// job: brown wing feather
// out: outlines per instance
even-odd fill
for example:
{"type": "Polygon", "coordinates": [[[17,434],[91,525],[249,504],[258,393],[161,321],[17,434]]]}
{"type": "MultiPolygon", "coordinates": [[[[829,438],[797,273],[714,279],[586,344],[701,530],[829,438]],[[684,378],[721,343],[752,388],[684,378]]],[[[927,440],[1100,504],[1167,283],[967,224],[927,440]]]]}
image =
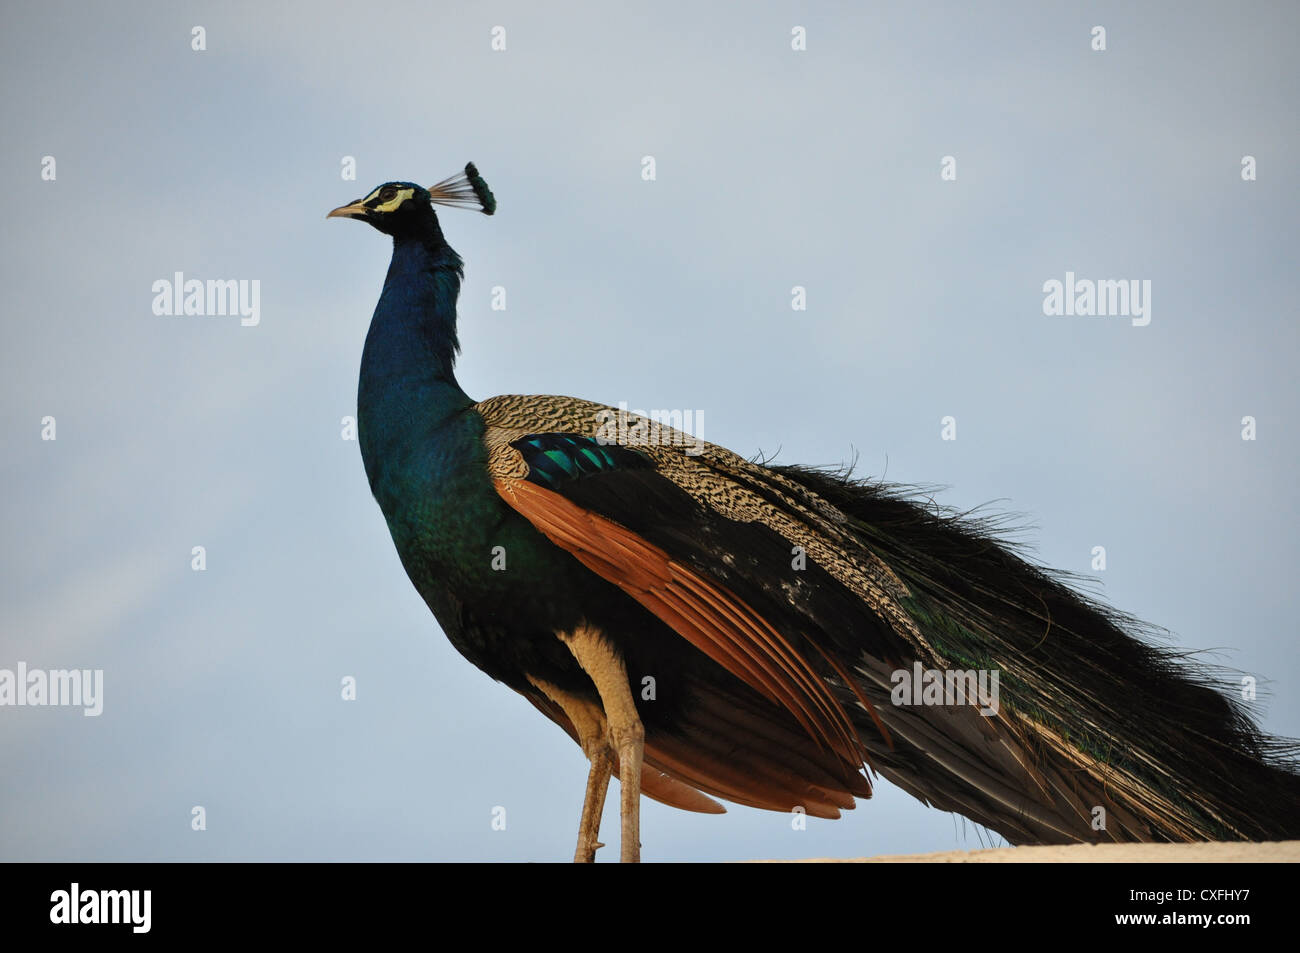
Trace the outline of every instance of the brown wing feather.
{"type": "Polygon", "coordinates": [[[864,751],[845,710],[812,668],[771,625],[747,604],[628,529],[580,507],[556,493],[523,480],[497,478],[493,481],[499,495],[551,540],[577,558],[592,571],[616,585],[728,671],[791,713],[818,744],[838,754],[851,774],[861,768],[864,751]]]}

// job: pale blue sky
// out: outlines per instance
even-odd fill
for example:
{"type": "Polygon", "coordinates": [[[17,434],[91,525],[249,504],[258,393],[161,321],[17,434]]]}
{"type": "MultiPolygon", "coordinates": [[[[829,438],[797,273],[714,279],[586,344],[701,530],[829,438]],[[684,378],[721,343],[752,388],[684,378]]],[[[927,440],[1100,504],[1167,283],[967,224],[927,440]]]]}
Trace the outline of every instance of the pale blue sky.
{"type": "MultiPolygon", "coordinates": [[[[501,202],[496,218],[446,210],[443,228],[468,265],[461,303],[461,383],[472,396],[536,392],[704,411],[706,437],[744,454],[778,451],[781,462],[835,463],[859,454],[862,473],[951,486],[940,499],[963,508],[989,501],[1029,516],[1042,562],[1087,573],[1093,545],[1108,549],[1103,597],[1272,685],[1260,709],[1270,731],[1300,736],[1297,585],[1297,137],[1294,4],[1012,4],[996,12],[957,4],[661,3],[634,12],[595,4],[6,4],[0,18],[5,206],[0,428],[5,445],[0,566],[0,666],[103,668],[105,713],[0,707],[0,860],[561,860],[571,856],[586,769],[578,747],[522,700],[476,671],[452,650],[403,573],[340,417],[354,412],[359,353],[391,249],[378,233],[324,214],[390,178],[435,182],[474,159],[501,202]],[[1043,316],[1041,285],[1064,275],[1152,280],[1152,320],[1043,316]],[[154,316],[151,284],[174,274],[261,281],[261,319],[154,316]],[[1257,156],[1259,181],[1241,181],[1241,156],[1257,156]],[[342,676],[358,678],[358,701],[339,701],[342,676]],[[808,311],[790,311],[791,286],[808,288],[808,311]],[[790,51],[793,25],[807,26],[808,51],[790,51]],[[1107,52],[1089,50],[1093,25],[1107,27],[1107,52]],[[1256,442],[1239,439],[1243,415],[1259,419],[1256,442]],[[192,546],[207,547],[207,571],[190,571],[192,546]],[[940,181],[942,156],[956,156],[958,180],[940,181]],[[942,416],[958,418],[958,440],[940,440],[942,416]],[[489,309],[492,286],[507,287],[507,311],[489,309]],[[340,181],[344,155],[356,156],[358,181],[340,181]],[[208,830],[190,831],[194,804],[207,808],[208,830]],[[39,439],[43,416],[57,417],[57,441],[39,439]],[[656,156],[658,181],[639,178],[645,154],[656,156]],[[206,52],[190,50],[192,26],[206,27],[206,52]],[[57,181],[40,179],[44,155],[56,157],[57,181]],[[506,27],[507,51],[489,49],[496,24],[506,27]],[[490,829],[495,806],[507,808],[507,830],[490,829]]],[[[646,860],[868,855],[978,846],[972,829],[885,786],[846,818],[793,832],[788,817],[733,806],[725,817],[698,817],[648,803],[642,816],[646,860]]]]}

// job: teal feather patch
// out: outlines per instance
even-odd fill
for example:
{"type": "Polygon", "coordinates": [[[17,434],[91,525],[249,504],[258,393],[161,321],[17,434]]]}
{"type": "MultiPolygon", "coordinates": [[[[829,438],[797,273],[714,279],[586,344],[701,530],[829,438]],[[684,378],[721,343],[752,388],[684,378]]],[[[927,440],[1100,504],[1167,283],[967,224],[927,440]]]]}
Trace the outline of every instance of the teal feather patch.
{"type": "Polygon", "coordinates": [[[613,470],[635,468],[653,468],[653,462],[642,454],[619,445],[602,445],[595,439],[584,435],[552,433],[529,435],[512,442],[511,446],[520,452],[530,469],[528,480],[550,488],[566,481],[613,470]]]}

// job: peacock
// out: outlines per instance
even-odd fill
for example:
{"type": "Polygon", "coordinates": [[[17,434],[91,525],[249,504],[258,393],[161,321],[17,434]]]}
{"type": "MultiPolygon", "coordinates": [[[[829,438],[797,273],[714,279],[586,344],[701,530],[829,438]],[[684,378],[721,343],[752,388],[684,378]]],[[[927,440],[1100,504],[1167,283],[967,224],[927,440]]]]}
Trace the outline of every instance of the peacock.
{"type": "Polygon", "coordinates": [[[1078,592],[1067,578],[1032,564],[988,522],[917,499],[905,488],[853,477],[852,472],[747,459],[653,419],[572,397],[508,395],[475,401],[456,383],[457,303],[464,263],[444,238],[434,204],[495,213],[496,200],[473,163],[431,188],[394,180],[327,214],[366,222],[393,239],[392,259],[366,336],[359,375],[357,431],[365,473],[409,578],[454,646],[473,665],[520,694],[574,739],[590,762],[574,860],[593,861],[609,779],[620,778],[621,860],[640,860],[640,795],[689,811],[722,813],[720,801],[832,819],[872,794],[872,778],[883,777],[935,809],[956,812],[1018,845],[1119,841],[1267,840],[1300,837],[1300,781],[1295,743],[1263,734],[1238,701],[1214,689],[1209,672],[1153,644],[1145,625],[1078,592]]]}

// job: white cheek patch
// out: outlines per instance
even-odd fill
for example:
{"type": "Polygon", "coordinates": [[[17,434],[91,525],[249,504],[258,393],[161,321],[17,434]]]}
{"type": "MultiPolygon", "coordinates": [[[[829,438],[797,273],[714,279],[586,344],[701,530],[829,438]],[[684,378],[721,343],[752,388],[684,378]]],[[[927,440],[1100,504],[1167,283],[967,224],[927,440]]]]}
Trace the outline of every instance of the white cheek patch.
{"type": "MultiPolygon", "coordinates": [[[[382,213],[391,212],[395,210],[406,201],[413,197],[414,191],[413,189],[408,188],[399,190],[394,198],[383,204],[376,206],[374,210],[382,213]]],[[[372,196],[367,198],[368,201],[376,193],[372,193],[372,196]]]]}

